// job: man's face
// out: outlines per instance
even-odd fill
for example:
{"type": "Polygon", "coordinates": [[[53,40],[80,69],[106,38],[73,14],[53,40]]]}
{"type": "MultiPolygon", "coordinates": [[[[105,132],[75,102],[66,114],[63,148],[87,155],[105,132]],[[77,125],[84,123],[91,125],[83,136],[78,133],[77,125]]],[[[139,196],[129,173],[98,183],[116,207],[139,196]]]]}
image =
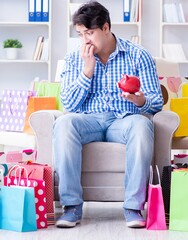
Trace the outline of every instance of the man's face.
{"type": "Polygon", "coordinates": [[[100,52],[104,47],[105,46],[105,42],[107,31],[105,26],[104,24],[103,29],[98,28],[94,29],[88,29],[83,25],[76,25],[75,27],[78,34],[83,44],[90,44],[94,46],[94,54],[96,54],[100,52]]]}

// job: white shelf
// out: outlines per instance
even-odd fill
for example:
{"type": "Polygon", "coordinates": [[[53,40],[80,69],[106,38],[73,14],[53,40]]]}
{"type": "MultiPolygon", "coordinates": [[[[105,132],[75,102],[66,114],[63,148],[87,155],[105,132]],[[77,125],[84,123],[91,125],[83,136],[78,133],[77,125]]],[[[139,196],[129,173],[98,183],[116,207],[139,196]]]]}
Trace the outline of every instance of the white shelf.
{"type": "Polygon", "coordinates": [[[2,90],[6,88],[19,88],[24,89],[28,88],[31,82],[34,78],[39,77],[40,80],[46,80],[48,81],[52,79],[51,76],[51,17],[52,0],[49,0],[49,22],[28,22],[28,0],[0,0],[0,7],[1,11],[0,22],[0,49],[1,47],[0,56],[0,73],[1,71],[0,80],[1,83],[0,88],[0,95],[2,90]],[[34,62],[33,57],[38,36],[42,36],[49,39],[49,57],[47,61],[38,60],[34,62]],[[19,39],[23,46],[19,51],[19,55],[18,59],[14,60],[7,60],[6,57],[5,50],[2,45],[4,40],[8,39],[6,38],[19,39]]]}
{"type": "Polygon", "coordinates": [[[37,60],[39,61],[33,60],[22,60],[16,59],[18,60],[12,60],[0,59],[0,63],[22,63],[20,64],[24,63],[28,64],[27,63],[37,64],[44,63],[49,64],[49,62],[47,61],[37,60]]]}
{"type": "MultiPolygon", "coordinates": [[[[163,44],[179,44],[182,46],[184,54],[187,59],[187,61],[183,61],[179,60],[179,64],[187,64],[188,62],[188,46],[187,42],[188,36],[188,25],[187,18],[186,18],[188,14],[188,1],[186,0],[180,0],[176,1],[172,0],[160,0],[160,51],[160,57],[164,57],[163,48],[163,44]],[[183,13],[185,17],[185,22],[180,22],[179,18],[173,19],[166,19],[170,22],[167,22],[164,16],[165,12],[164,7],[165,4],[168,4],[168,6],[174,4],[182,4],[183,12],[183,13]]],[[[168,7],[168,12],[170,13],[172,17],[177,14],[173,14],[168,7]]],[[[178,12],[178,10],[177,5],[172,5],[175,6],[176,11],[178,12]]]]}
{"type": "Polygon", "coordinates": [[[36,26],[34,27],[39,26],[50,26],[49,22],[0,22],[0,27],[6,27],[10,26],[17,27],[26,27],[33,26],[31,27],[36,26]]]}
{"type": "Polygon", "coordinates": [[[173,27],[179,26],[177,27],[182,26],[188,26],[188,22],[182,23],[172,23],[162,22],[161,25],[162,27],[167,26],[175,26],[173,27]]]}

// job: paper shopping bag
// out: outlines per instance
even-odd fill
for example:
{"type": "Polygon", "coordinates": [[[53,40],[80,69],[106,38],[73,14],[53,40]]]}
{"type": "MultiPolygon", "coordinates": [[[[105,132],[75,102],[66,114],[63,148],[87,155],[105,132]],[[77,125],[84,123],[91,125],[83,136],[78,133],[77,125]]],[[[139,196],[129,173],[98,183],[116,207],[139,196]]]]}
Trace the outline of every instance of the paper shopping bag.
{"type": "Polygon", "coordinates": [[[32,113],[36,111],[43,110],[52,110],[56,109],[56,98],[54,97],[43,97],[33,96],[35,97],[30,97],[27,108],[23,131],[26,133],[31,134],[33,134],[33,131],[30,126],[29,122],[29,118],[31,114],[32,113]]]}
{"type": "Polygon", "coordinates": [[[38,96],[51,96],[56,97],[56,109],[62,111],[63,111],[63,108],[60,97],[61,85],[59,82],[54,82],[40,81],[42,82],[37,82],[36,81],[35,86],[34,88],[37,93],[38,96]]]}
{"type": "MultiPolygon", "coordinates": [[[[50,166],[41,164],[33,163],[23,164],[25,163],[19,163],[19,166],[21,166],[27,169],[29,179],[34,179],[43,180],[45,181],[46,193],[46,199],[47,217],[47,221],[48,225],[53,225],[54,223],[54,207],[53,203],[54,199],[53,184],[52,173],[52,169],[50,166]]],[[[23,173],[22,177],[26,177],[25,173],[23,173]]]]}
{"type": "Polygon", "coordinates": [[[28,99],[36,93],[34,91],[22,90],[3,90],[2,95],[1,105],[0,118],[0,129],[6,131],[13,131],[22,132],[24,127],[24,123],[25,119],[27,106],[28,102],[28,99]]]}
{"type": "Polygon", "coordinates": [[[151,165],[150,170],[150,179],[148,189],[148,197],[147,210],[146,225],[146,229],[151,230],[165,230],[167,229],[165,217],[164,203],[163,200],[162,191],[159,173],[158,168],[156,165],[158,179],[159,183],[155,185],[153,183],[153,170],[151,165]]]}
{"type": "Polygon", "coordinates": [[[187,168],[188,165],[185,163],[178,163],[167,166],[165,166],[163,167],[161,183],[163,196],[165,211],[166,220],[167,224],[169,224],[170,208],[170,198],[171,192],[170,194],[171,188],[171,175],[173,171],[173,170],[178,169],[187,168]]]}
{"type": "Polygon", "coordinates": [[[34,162],[36,159],[37,151],[34,149],[24,149],[26,150],[17,151],[1,152],[0,153],[0,163],[12,163],[25,162],[30,161],[34,162]]]}
{"type": "Polygon", "coordinates": [[[35,200],[34,193],[34,189],[30,187],[24,187],[12,186],[10,187],[6,186],[2,186],[0,190],[0,229],[10,230],[20,232],[37,231],[36,220],[35,200]]]}
{"type": "Polygon", "coordinates": [[[182,86],[182,97],[188,97],[188,83],[184,83],[182,86]]]}
{"type": "Polygon", "coordinates": [[[61,88],[61,84],[57,82],[47,82],[46,84],[45,95],[48,96],[55,96],[56,98],[56,106],[58,110],[63,111],[63,107],[61,102],[60,95],[61,88]]]}
{"type": "Polygon", "coordinates": [[[188,154],[175,154],[174,156],[173,163],[175,164],[179,163],[184,164],[188,163],[188,154]]]}
{"type": "Polygon", "coordinates": [[[174,134],[174,136],[179,137],[188,136],[188,97],[184,97],[182,98],[172,98],[170,104],[170,109],[178,114],[180,118],[180,124],[178,128],[174,134]]]}
{"type": "MultiPolygon", "coordinates": [[[[5,177],[4,180],[4,184],[14,186],[12,185],[27,186],[34,188],[35,202],[36,214],[37,228],[39,229],[43,228],[47,228],[47,224],[46,205],[46,197],[45,182],[42,180],[33,179],[23,178],[19,178],[15,176],[10,176],[9,174],[9,177],[5,177]]],[[[13,167],[14,169],[14,166],[13,167]]],[[[11,169],[10,170],[11,172],[11,169]]]]}
{"type": "Polygon", "coordinates": [[[163,110],[170,110],[170,103],[172,98],[179,98],[177,97],[181,96],[181,86],[184,79],[183,79],[179,77],[174,76],[171,77],[159,76],[160,86],[161,84],[161,89],[163,94],[164,100],[163,110]]]}
{"type": "Polygon", "coordinates": [[[0,187],[3,186],[4,186],[4,174],[3,169],[0,168],[0,187]]]}
{"type": "Polygon", "coordinates": [[[169,228],[170,230],[181,231],[188,231],[188,208],[187,204],[188,196],[188,191],[187,187],[188,183],[188,171],[185,170],[181,171],[174,171],[172,172],[171,181],[171,186],[170,205],[170,219],[169,228]]]}

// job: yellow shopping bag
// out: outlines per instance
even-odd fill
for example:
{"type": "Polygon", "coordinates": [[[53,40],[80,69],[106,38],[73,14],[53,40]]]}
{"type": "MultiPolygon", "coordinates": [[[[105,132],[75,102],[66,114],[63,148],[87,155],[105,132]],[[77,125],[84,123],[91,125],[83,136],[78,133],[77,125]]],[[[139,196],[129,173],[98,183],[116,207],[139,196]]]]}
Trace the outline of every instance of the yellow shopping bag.
{"type": "Polygon", "coordinates": [[[188,83],[184,83],[182,86],[182,97],[188,97],[188,83]]]}
{"type": "Polygon", "coordinates": [[[188,136],[188,97],[184,97],[180,98],[172,98],[170,103],[170,107],[171,111],[175,112],[179,115],[180,119],[180,124],[174,135],[174,136],[179,137],[188,136]]]}

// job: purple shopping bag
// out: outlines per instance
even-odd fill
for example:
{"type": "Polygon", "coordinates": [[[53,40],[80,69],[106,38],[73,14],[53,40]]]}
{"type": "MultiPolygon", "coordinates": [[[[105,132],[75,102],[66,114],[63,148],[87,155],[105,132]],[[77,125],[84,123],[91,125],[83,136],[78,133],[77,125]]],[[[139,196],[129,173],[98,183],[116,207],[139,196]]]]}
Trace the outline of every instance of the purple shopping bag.
{"type": "Polygon", "coordinates": [[[0,118],[0,129],[6,131],[12,131],[21,132],[23,131],[25,118],[28,102],[29,97],[35,95],[34,91],[24,90],[3,90],[2,95],[1,105],[0,118]]]}

